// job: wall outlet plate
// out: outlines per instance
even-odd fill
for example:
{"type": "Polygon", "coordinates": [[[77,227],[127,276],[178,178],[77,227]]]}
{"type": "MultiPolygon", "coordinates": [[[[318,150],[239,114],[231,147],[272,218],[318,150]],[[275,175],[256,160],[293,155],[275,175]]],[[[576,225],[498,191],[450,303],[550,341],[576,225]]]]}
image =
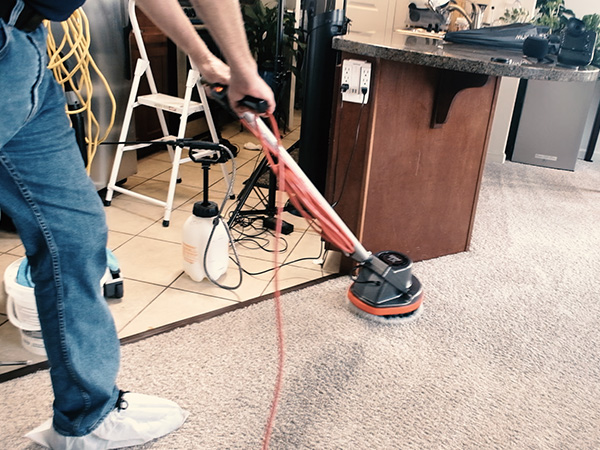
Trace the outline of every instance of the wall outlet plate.
{"type": "Polygon", "coordinates": [[[371,67],[371,63],[362,60],[346,59],[342,61],[342,76],[341,80],[342,90],[342,100],[347,102],[362,103],[367,103],[370,91],[371,67]]]}

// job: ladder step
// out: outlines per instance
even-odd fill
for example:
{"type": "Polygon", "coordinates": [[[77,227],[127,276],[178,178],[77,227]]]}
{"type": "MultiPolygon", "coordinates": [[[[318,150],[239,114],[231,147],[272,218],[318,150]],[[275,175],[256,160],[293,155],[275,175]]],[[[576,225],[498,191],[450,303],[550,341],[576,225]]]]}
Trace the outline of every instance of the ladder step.
{"type": "MultiPolygon", "coordinates": [[[[152,94],[140,96],[137,99],[138,103],[148,106],[166,111],[182,114],[184,103],[184,99],[177,97],[159,93],[157,94],[152,94]]],[[[190,101],[189,105],[188,114],[191,114],[205,110],[200,102],[190,101]]]]}

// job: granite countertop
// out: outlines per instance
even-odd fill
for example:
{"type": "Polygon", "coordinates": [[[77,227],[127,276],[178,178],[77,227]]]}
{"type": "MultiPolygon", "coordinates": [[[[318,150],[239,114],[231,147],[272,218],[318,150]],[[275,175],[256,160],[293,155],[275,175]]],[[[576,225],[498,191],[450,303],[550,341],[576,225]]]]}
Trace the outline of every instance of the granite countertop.
{"type": "Polygon", "coordinates": [[[598,79],[599,69],[592,66],[576,68],[561,67],[554,64],[542,64],[525,57],[521,52],[481,46],[450,43],[436,37],[431,38],[416,34],[405,33],[394,37],[394,45],[380,45],[353,35],[338,36],[333,38],[333,48],[339,50],[359,55],[439,68],[465,72],[539,80],[591,82],[598,79]]]}

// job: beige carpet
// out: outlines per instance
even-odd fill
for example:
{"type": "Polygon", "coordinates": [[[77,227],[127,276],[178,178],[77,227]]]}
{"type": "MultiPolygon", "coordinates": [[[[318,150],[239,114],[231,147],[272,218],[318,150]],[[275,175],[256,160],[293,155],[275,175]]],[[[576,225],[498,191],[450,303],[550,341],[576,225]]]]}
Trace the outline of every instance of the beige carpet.
{"type": "MultiPolygon", "coordinates": [[[[581,163],[573,173],[516,164],[489,165],[485,173],[471,251],[416,264],[415,273],[422,280],[426,295],[422,318],[405,326],[370,322],[349,312],[344,295],[351,282],[344,277],[285,295],[286,368],[283,392],[270,447],[280,449],[600,449],[600,164],[581,163]]],[[[273,303],[268,301],[200,323],[123,347],[121,388],[170,397],[192,412],[180,431],[145,447],[160,449],[259,449],[273,391],[277,358],[273,303]]],[[[51,396],[47,372],[42,372],[0,384],[0,449],[36,448],[20,437],[50,414],[51,396]]]]}

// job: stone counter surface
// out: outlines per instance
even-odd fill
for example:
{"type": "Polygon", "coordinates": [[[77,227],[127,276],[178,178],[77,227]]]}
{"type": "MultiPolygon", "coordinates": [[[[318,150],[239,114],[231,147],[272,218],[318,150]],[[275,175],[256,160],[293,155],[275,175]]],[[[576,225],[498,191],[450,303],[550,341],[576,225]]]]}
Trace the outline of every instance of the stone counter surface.
{"type": "Polygon", "coordinates": [[[537,80],[572,82],[592,82],[598,80],[599,69],[592,66],[576,68],[562,67],[556,64],[541,64],[532,59],[526,58],[521,52],[481,46],[451,43],[435,38],[422,37],[417,35],[403,35],[395,37],[395,45],[379,45],[362,40],[358,37],[345,35],[333,38],[333,49],[358,55],[463,72],[467,72],[500,77],[510,77],[537,80]],[[497,57],[509,62],[496,62],[497,57]]]}

